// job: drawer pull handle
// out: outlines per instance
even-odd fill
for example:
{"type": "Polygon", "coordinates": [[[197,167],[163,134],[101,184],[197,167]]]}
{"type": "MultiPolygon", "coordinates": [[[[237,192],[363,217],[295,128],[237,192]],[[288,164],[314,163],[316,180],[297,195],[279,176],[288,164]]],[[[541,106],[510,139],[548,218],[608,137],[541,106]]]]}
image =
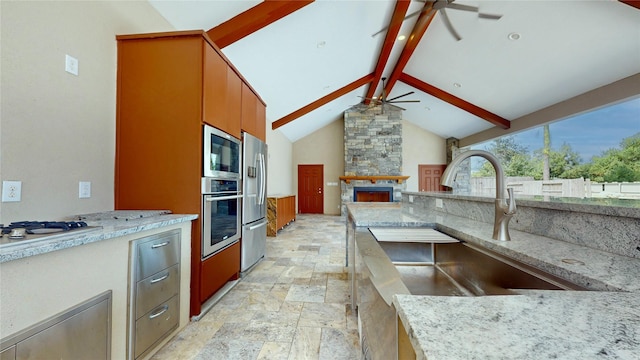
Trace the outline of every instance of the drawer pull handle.
{"type": "Polygon", "coordinates": [[[151,247],[152,249],[159,248],[165,246],[169,244],[169,241],[168,241],[161,243],[152,245],[151,247]]]}
{"type": "Polygon", "coordinates": [[[153,319],[161,315],[167,311],[169,307],[168,305],[164,305],[161,309],[161,310],[151,314],[149,317],[149,319],[153,319]]]}
{"type": "Polygon", "coordinates": [[[169,273],[167,273],[167,274],[161,277],[156,279],[153,279],[149,282],[152,284],[162,281],[168,278],[169,277],[169,273]]]}

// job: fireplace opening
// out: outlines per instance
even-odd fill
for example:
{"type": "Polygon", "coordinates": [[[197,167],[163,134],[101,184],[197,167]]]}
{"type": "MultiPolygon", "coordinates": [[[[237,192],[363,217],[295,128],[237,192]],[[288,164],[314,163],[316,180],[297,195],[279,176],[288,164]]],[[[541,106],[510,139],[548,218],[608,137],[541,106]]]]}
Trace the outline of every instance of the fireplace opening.
{"type": "Polygon", "coordinates": [[[353,192],[354,190],[353,196],[354,202],[393,202],[393,187],[354,187],[353,192]]]}

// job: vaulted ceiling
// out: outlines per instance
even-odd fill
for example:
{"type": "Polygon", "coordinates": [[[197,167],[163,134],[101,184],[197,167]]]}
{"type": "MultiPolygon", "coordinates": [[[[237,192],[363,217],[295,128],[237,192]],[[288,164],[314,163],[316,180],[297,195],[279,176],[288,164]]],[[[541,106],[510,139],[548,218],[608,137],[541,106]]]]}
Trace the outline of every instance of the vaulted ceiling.
{"type": "Polygon", "coordinates": [[[442,137],[463,138],[494,127],[509,129],[511,121],[603,86],[640,73],[640,1],[587,0],[455,1],[455,5],[478,6],[480,13],[503,15],[498,20],[481,17],[475,12],[446,8],[446,15],[461,39],[457,40],[448,29],[442,12],[432,10],[444,4],[431,1],[382,0],[250,1],[194,1],[148,0],[178,30],[204,29],[267,104],[267,121],[293,142],[342,117],[345,109],[383,93],[381,78],[386,77],[387,99],[414,92],[397,100],[420,100],[416,102],[395,104],[405,109],[402,118],[442,137]]]}

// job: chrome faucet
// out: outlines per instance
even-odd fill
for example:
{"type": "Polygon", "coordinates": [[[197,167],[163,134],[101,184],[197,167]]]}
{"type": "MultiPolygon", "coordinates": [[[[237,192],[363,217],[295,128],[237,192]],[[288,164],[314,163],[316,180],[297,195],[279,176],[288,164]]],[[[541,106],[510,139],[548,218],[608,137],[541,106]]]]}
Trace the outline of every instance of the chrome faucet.
{"type": "Polygon", "coordinates": [[[508,230],[508,224],[510,219],[516,212],[516,204],[512,188],[507,189],[510,198],[509,205],[504,197],[505,183],[504,171],[497,157],[489,152],[481,150],[470,150],[459,154],[456,158],[453,159],[444,172],[441,178],[441,185],[452,187],[456,172],[453,170],[463,161],[472,156],[479,156],[485,158],[493,165],[496,175],[496,187],[495,214],[493,234],[492,238],[496,240],[505,241],[511,240],[508,230]]]}

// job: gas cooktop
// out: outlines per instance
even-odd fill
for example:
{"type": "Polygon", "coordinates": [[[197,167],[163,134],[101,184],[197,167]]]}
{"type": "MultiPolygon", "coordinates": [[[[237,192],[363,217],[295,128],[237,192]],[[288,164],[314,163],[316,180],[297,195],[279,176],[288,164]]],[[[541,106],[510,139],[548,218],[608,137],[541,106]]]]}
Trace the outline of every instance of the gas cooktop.
{"type": "Polygon", "coordinates": [[[27,243],[35,241],[48,240],[72,234],[74,235],[90,231],[98,230],[103,227],[97,226],[90,226],[86,223],[81,221],[73,221],[69,222],[59,221],[21,221],[19,222],[13,222],[7,226],[0,224],[1,232],[0,245],[2,247],[27,243]]]}

